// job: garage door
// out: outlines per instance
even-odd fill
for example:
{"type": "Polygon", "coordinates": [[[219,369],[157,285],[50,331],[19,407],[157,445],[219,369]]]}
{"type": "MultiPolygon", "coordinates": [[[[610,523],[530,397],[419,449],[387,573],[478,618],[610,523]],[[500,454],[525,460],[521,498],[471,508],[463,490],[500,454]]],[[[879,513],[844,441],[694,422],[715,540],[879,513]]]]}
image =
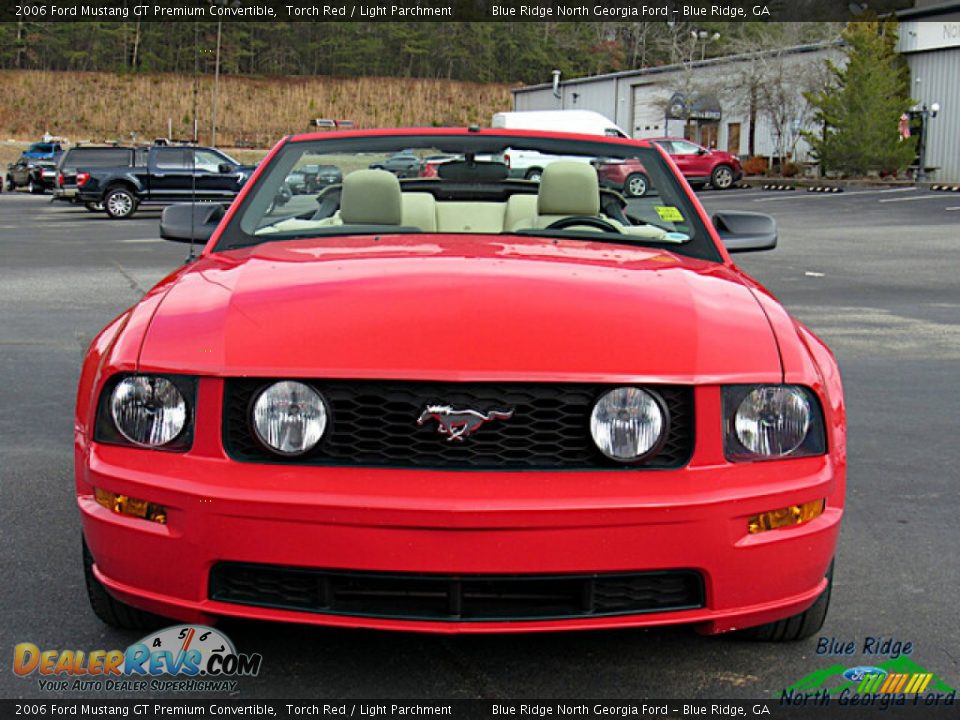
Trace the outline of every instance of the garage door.
{"type": "Polygon", "coordinates": [[[663,94],[659,86],[652,84],[632,86],[633,125],[631,129],[634,138],[656,137],[665,135],[665,109],[662,103],[663,94]]]}

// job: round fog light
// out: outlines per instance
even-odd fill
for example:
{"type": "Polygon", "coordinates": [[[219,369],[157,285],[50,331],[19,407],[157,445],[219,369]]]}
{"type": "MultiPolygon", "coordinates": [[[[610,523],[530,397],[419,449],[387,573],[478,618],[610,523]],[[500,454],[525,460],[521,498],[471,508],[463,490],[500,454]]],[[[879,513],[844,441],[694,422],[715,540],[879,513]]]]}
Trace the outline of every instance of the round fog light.
{"type": "Polygon", "coordinates": [[[593,440],[600,451],[609,458],[623,462],[636,461],[654,450],[663,438],[666,425],[666,414],[660,403],[651,393],[637,387],[621,387],[607,392],[596,403],[590,416],[590,429],[593,440]]]}
{"type": "Polygon", "coordinates": [[[281,381],[271,385],[261,392],[253,406],[253,426],[258,439],[267,447],[278,454],[291,456],[303,454],[314,448],[325,432],[328,416],[326,405],[319,393],[306,384],[294,381],[281,381]]]}

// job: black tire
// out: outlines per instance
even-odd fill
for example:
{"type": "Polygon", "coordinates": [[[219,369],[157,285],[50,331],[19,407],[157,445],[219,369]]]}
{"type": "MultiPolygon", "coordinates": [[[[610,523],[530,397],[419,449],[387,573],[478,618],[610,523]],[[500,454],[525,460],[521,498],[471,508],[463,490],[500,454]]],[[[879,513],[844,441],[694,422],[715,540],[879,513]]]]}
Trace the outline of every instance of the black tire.
{"type": "Polygon", "coordinates": [[[649,189],[649,180],[645,174],[640,172],[630,174],[624,182],[623,189],[624,194],[629,197],[642,197],[646,195],[649,189]]]}
{"type": "Polygon", "coordinates": [[[721,190],[725,190],[731,188],[734,182],[734,176],[733,169],[727,165],[717,165],[711,173],[710,185],[716,189],[721,190]]]}
{"type": "Polygon", "coordinates": [[[113,598],[95,576],[92,569],[94,563],[93,558],[84,540],[82,544],[82,553],[85,582],[90,606],[96,616],[105,623],[113,627],[128,630],[150,630],[159,628],[168,623],[160,617],[133,607],[113,598]]]}
{"type": "Polygon", "coordinates": [[[13,192],[16,190],[16,186],[12,178],[8,175],[6,178],[6,190],[9,192],[13,192]]]}
{"type": "Polygon", "coordinates": [[[766,642],[793,642],[809,638],[819,632],[826,619],[831,594],[834,564],[832,560],[825,577],[828,582],[827,586],[811,607],[799,614],[777,621],[752,628],[748,628],[737,633],[743,639],[766,642]]]}
{"type": "Polygon", "coordinates": [[[116,187],[109,190],[104,197],[103,204],[107,215],[113,219],[125,219],[133,216],[136,211],[139,201],[133,191],[126,187],[116,187]]]}
{"type": "Polygon", "coordinates": [[[106,207],[101,203],[87,202],[83,205],[88,211],[93,212],[104,212],[106,207]]]}
{"type": "Polygon", "coordinates": [[[543,171],[541,168],[532,168],[527,171],[525,175],[525,179],[531,181],[539,182],[541,179],[543,171]]]}
{"type": "Polygon", "coordinates": [[[39,183],[35,182],[33,178],[28,179],[28,191],[32,194],[43,194],[45,191],[43,186],[39,183]]]}

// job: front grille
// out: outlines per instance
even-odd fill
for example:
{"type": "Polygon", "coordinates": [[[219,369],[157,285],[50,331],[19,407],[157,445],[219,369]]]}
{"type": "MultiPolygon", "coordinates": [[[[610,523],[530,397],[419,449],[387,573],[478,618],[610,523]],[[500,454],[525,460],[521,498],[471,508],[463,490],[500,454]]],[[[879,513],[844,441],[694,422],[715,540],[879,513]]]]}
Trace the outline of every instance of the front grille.
{"type": "Polygon", "coordinates": [[[220,563],[211,568],[209,599],[232,603],[338,615],[452,621],[526,620],[586,617],[673,611],[704,607],[703,581],[699,573],[690,570],[584,575],[503,575],[499,576],[373,573],[323,570],[237,563],[220,563]]]}
{"type": "Polygon", "coordinates": [[[609,459],[597,450],[589,434],[589,418],[594,402],[613,386],[596,384],[452,383],[390,381],[307,381],[325,396],[331,414],[329,426],[321,443],[310,453],[292,458],[276,456],[260,444],[250,426],[251,405],[260,392],[272,379],[229,379],[225,384],[223,441],[227,453],[237,461],[295,464],[480,469],[579,469],[624,468],[659,469],[683,467],[689,460],[693,447],[693,400],[690,386],[644,386],[661,397],[670,417],[666,441],[656,453],[638,463],[624,465],[609,459]],[[510,420],[493,420],[460,442],[439,433],[434,420],[418,426],[417,421],[426,405],[441,404],[487,412],[494,409],[514,409],[510,420]]]}

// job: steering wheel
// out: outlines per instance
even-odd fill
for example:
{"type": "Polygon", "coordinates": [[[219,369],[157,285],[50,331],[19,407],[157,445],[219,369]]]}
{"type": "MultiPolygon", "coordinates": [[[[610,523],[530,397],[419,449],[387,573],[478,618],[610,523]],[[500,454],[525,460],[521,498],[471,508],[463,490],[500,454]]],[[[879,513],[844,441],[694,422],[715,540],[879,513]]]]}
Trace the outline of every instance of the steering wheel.
{"type": "Polygon", "coordinates": [[[559,219],[553,222],[544,229],[549,230],[559,230],[577,226],[583,226],[595,228],[606,232],[621,233],[621,230],[613,224],[601,218],[592,216],[570,216],[559,219]]]}

